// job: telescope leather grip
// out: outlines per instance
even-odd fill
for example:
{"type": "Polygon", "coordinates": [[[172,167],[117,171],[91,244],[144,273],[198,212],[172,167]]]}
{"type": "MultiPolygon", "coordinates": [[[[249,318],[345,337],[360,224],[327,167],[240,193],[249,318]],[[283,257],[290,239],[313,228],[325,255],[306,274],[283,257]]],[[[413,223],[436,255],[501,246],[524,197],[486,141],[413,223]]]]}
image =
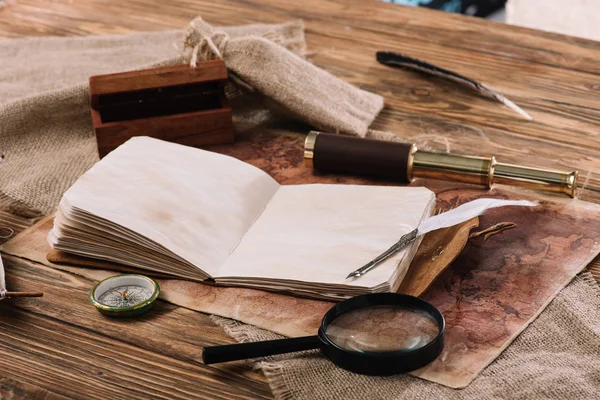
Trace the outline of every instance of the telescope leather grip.
{"type": "Polygon", "coordinates": [[[410,182],[409,172],[412,162],[413,145],[409,144],[352,137],[325,133],[320,132],[316,137],[313,152],[313,166],[318,172],[360,175],[391,179],[402,182],[410,182]]]}

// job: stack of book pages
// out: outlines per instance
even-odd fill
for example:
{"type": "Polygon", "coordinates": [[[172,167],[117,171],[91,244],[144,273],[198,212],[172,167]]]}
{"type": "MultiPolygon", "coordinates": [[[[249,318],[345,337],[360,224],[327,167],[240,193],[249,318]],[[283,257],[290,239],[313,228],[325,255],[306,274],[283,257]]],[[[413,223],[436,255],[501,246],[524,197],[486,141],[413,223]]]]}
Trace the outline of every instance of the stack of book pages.
{"type": "Polygon", "coordinates": [[[426,188],[381,186],[312,184],[306,185],[281,185],[260,169],[228,156],[145,137],[135,137],[110,153],[81,177],[63,196],[49,238],[52,248],[77,255],[114,262],[187,280],[210,281],[220,285],[249,287],[273,291],[283,291],[316,298],[339,299],[366,293],[394,291],[399,287],[419,244],[419,239],[362,277],[346,279],[348,274],[380,254],[432,213],[435,195],[426,188]]]}

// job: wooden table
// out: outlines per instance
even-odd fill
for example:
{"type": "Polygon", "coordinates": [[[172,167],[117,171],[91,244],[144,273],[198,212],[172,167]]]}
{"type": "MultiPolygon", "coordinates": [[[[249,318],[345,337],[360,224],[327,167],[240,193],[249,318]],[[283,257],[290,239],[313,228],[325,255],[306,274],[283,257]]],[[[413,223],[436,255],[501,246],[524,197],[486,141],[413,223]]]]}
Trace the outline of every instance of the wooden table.
{"type": "MultiPolygon", "coordinates": [[[[280,0],[252,1],[122,0],[9,0],[0,7],[0,36],[61,35],[111,34],[180,28],[198,14],[217,26],[256,22],[278,22],[301,17],[306,23],[308,44],[316,64],[357,85],[385,96],[387,106],[375,122],[374,128],[392,130],[431,148],[449,148],[456,153],[498,156],[501,161],[564,169],[579,168],[584,174],[599,168],[600,76],[600,43],[523,29],[477,19],[378,2],[319,0],[300,1],[280,0]],[[454,85],[407,72],[388,69],[375,63],[373,51],[381,49],[400,51],[467,74],[501,90],[535,117],[533,122],[524,121],[509,110],[454,85]]],[[[102,319],[86,298],[93,282],[24,260],[6,257],[8,281],[12,290],[45,292],[44,298],[0,301],[0,398],[153,398],[271,398],[271,393],[263,375],[241,366],[207,367],[197,362],[200,346],[233,342],[203,314],[161,302],[153,313],[139,320],[127,322],[102,319]]],[[[0,226],[8,226],[18,232],[34,222],[0,212],[0,226]]]]}

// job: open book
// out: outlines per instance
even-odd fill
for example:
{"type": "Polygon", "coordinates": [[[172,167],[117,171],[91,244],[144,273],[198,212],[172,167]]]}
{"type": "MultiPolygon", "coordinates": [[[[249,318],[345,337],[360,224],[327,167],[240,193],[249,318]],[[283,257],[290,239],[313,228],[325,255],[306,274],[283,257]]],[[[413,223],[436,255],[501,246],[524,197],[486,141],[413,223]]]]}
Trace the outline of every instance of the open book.
{"type": "Polygon", "coordinates": [[[228,156],[145,137],[135,137],[116,149],[85,173],[62,197],[49,239],[52,248],[83,256],[110,261],[191,280],[288,292],[311,297],[338,299],[371,292],[396,291],[404,277],[420,241],[415,242],[360,278],[345,279],[349,273],[377,256],[433,212],[435,195],[426,188],[352,185],[280,185],[262,170],[228,156]]]}

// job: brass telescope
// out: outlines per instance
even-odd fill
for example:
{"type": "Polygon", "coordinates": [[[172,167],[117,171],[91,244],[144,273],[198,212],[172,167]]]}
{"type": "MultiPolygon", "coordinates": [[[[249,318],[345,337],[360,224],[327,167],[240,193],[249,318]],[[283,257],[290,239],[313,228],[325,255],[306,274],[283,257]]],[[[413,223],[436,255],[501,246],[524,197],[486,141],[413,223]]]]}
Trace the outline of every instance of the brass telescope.
{"type": "Polygon", "coordinates": [[[372,176],[395,180],[408,183],[417,177],[484,185],[491,189],[494,183],[565,194],[575,198],[576,184],[578,171],[565,172],[525,167],[497,162],[495,157],[474,157],[431,152],[418,150],[416,145],[352,137],[312,131],[307,136],[304,147],[304,155],[305,165],[321,172],[372,176]]]}

